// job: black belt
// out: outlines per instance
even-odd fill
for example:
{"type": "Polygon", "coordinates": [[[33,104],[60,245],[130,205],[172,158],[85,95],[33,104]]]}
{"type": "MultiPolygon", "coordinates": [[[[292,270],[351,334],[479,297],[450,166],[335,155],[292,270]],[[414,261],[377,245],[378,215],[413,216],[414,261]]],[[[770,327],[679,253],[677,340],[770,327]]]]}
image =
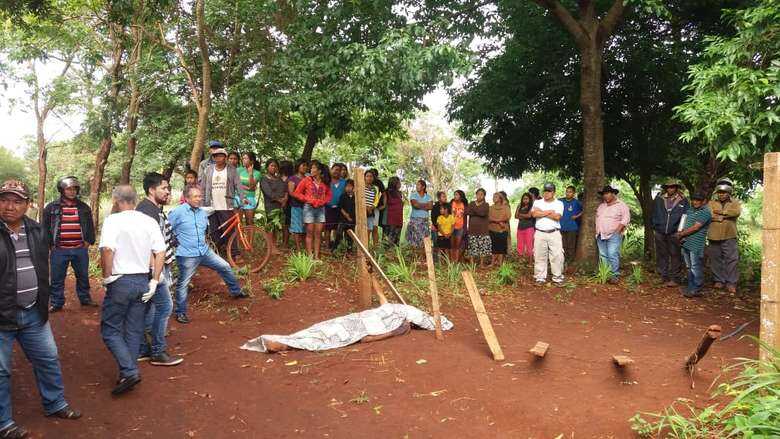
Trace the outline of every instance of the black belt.
{"type": "Polygon", "coordinates": [[[547,230],[535,229],[536,231],[544,233],[552,233],[557,232],[560,230],[558,229],[547,230]]]}

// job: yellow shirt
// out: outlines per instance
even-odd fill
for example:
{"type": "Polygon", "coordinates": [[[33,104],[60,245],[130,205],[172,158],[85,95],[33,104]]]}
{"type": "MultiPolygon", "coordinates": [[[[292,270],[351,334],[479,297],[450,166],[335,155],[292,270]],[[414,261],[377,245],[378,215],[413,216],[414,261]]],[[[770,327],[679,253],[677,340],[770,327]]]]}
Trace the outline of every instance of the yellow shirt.
{"type": "Polygon", "coordinates": [[[446,216],[441,215],[437,218],[438,236],[448,236],[452,234],[453,229],[456,219],[452,214],[446,216]]]}

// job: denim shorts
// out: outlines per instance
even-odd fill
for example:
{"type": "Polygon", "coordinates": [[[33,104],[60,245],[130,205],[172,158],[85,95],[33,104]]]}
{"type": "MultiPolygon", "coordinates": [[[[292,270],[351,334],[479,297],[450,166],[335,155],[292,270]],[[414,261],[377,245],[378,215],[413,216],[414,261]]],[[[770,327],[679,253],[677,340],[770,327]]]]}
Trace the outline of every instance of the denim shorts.
{"type": "Polygon", "coordinates": [[[375,228],[376,224],[376,219],[374,215],[372,214],[367,217],[367,228],[370,232],[371,231],[375,228]]]}
{"type": "Polygon", "coordinates": [[[315,208],[308,204],[305,204],[303,208],[303,224],[310,224],[325,223],[325,208],[323,207],[315,208]]]}

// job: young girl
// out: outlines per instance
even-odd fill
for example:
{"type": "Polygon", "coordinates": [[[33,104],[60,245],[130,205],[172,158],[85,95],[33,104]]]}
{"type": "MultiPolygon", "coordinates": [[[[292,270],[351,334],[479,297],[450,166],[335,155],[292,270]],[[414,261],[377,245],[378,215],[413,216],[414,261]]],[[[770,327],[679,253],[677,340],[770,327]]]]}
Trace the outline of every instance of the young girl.
{"type": "Polygon", "coordinates": [[[530,260],[533,256],[534,238],[534,220],[531,214],[531,210],[533,203],[533,199],[531,193],[523,193],[521,200],[516,209],[515,214],[515,218],[519,220],[517,232],[517,249],[519,257],[524,257],[530,260]]]}
{"type": "Polygon", "coordinates": [[[416,192],[411,195],[410,200],[412,207],[411,215],[409,221],[406,234],[407,241],[412,247],[421,248],[423,245],[423,238],[430,235],[429,212],[432,208],[433,203],[429,194],[427,194],[427,186],[425,180],[419,180],[416,185],[416,192]]]}
{"type": "Polygon", "coordinates": [[[385,226],[384,239],[392,245],[397,246],[400,241],[400,235],[403,225],[403,212],[404,198],[401,189],[401,183],[399,178],[395,176],[389,179],[386,192],[384,197],[386,206],[384,214],[385,222],[385,226]]]}
{"type": "MultiPolygon", "coordinates": [[[[446,192],[440,191],[436,193],[436,202],[433,204],[430,215],[431,217],[431,240],[435,247],[437,243],[438,232],[437,227],[437,221],[440,214],[440,208],[443,204],[447,204],[446,192]]],[[[438,252],[434,252],[434,259],[437,260],[438,258],[438,252]]]]}
{"type": "Polygon", "coordinates": [[[291,205],[290,224],[289,231],[294,237],[296,248],[299,252],[301,250],[302,238],[305,232],[303,218],[303,203],[293,195],[298,186],[305,177],[309,169],[309,162],[300,158],[296,164],[295,169],[295,174],[289,177],[287,182],[288,188],[289,200],[291,205]]]}
{"type": "Polygon", "coordinates": [[[242,154],[242,165],[237,170],[238,175],[241,187],[245,194],[246,202],[239,205],[244,213],[246,224],[254,224],[255,209],[257,208],[257,204],[256,190],[261,178],[261,173],[257,164],[256,155],[252,152],[246,152],[242,154]]]}
{"type": "MultiPolygon", "coordinates": [[[[260,186],[263,198],[266,217],[270,217],[273,212],[280,210],[287,204],[288,195],[286,182],[282,180],[279,175],[279,163],[274,159],[269,159],[266,164],[266,174],[260,179],[260,186]]],[[[267,238],[272,255],[279,254],[276,244],[276,231],[267,231],[267,238]]]]}
{"type": "Polygon", "coordinates": [[[449,253],[448,257],[452,257],[451,243],[453,228],[456,220],[450,211],[450,206],[446,203],[444,203],[439,206],[439,214],[436,221],[436,227],[437,233],[436,246],[441,254],[449,253]]]}
{"type": "Polygon", "coordinates": [[[489,232],[491,240],[492,258],[491,264],[500,266],[504,261],[508,248],[509,222],[511,215],[508,204],[500,192],[496,192],[493,196],[493,204],[489,210],[489,232]]]}
{"type": "Polygon", "coordinates": [[[230,152],[227,157],[227,164],[236,168],[238,168],[239,167],[240,157],[238,153],[236,152],[230,152]]]}
{"type": "MultiPolygon", "coordinates": [[[[197,172],[192,170],[188,170],[185,174],[184,178],[185,180],[184,188],[191,186],[197,185],[198,176],[197,172]]],[[[179,204],[184,204],[186,201],[184,197],[184,189],[180,198],[179,204]]]]}
{"type": "Polygon", "coordinates": [[[385,219],[386,199],[385,193],[386,189],[379,177],[379,173],[377,169],[373,168],[366,172],[373,174],[373,183],[376,188],[378,196],[378,200],[374,214],[374,224],[375,226],[371,233],[374,245],[377,246],[379,243],[379,229],[383,229],[383,234],[385,233],[386,223],[382,221],[385,219]]]}
{"type": "Polygon", "coordinates": [[[364,175],[365,188],[364,189],[364,195],[366,206],[367,221],[366,222],[369,236],[373,234],[373,232],[377,226],[375,219],[375,213],[380,200],[380,195],[379,190],[374,183],[374,174],[367,170],[364,175]]]}
{"type": "Polygon", "coordinates": [[[468,201],[463,190],[455,190],[453,199],[450,204],[451,211],[456,220],[453,228],[452,241],[452,249],[451,253],[453,262],[459,262],[461,258],[462,248],[462,244],[465,232],[466,212],[466,208],[468,205],[468,201]]]}
{"type": "Polygon", "coordinates": [[[325,205],[331,200],[330,176],[328,167],[315,160],[311,162],[310,171],[310,176],[304,178],[295,189],[293,196],[303,203],[303,221],[306,228],[305,243],[307,252],[318,260],[322,241],[321,237],[325,222],[325,205]]]}
{"type": "Polygon", "coordinates": [[[291,206],[289,197],[288,182],[289,177],[295,174],[293,163],[287,160],[279,161],[279,176],[282,182],[284,182],[285,192],[285,202],[281,204],[284,212],[284,226],[282,229],[282,243],[284,247],[289,247],[289,239],[290,233],[289,231],[291,223],[291,206]]]}
{"type": "Polygon", "coordinates": [[[470,256],[475,263],[484,266],[489,266],[488,257],[491,253],[491,242],[489,234],[489,206],[485,199],[486,193],[484,189],[481,188],[476,191],[476,200],[470,203],[467,208],[467,214],[469,218],[468,225],[468,248],[470,256]]]}
{"type": "MultiPolygon", "coordinates": [[[[339,205],[340,219],[335,240],[334,249],[338,248],[341,241],[347,233],[347,230],[355,230],[355,210],[354,181],[348,178],[345,182],[344,192],[340,198],[339,205]]],[[[347,235],[346,240],[348,248],[351,252],[353,240],[347,235]]]]}

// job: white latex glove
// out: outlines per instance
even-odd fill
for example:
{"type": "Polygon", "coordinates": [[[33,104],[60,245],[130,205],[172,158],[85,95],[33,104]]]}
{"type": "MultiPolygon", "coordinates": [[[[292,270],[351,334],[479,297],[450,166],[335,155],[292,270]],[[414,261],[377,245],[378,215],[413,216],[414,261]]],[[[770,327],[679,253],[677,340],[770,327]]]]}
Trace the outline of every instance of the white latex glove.
{"type": "Polygon", "coordinates": [[[104,278],[102,282],[103,286],[106,286],[112,283],[121,277],[121,275],[114,275],[104,278]]]}
{"type": "Polygon", "coordinates": [[[142,295],[141,300],[144,303],[148,302],[153,296],[155,293],[157,288],[158,282],[157,280],[151,279],[149,282],[149,289],[146,293],[142,295]]]}

